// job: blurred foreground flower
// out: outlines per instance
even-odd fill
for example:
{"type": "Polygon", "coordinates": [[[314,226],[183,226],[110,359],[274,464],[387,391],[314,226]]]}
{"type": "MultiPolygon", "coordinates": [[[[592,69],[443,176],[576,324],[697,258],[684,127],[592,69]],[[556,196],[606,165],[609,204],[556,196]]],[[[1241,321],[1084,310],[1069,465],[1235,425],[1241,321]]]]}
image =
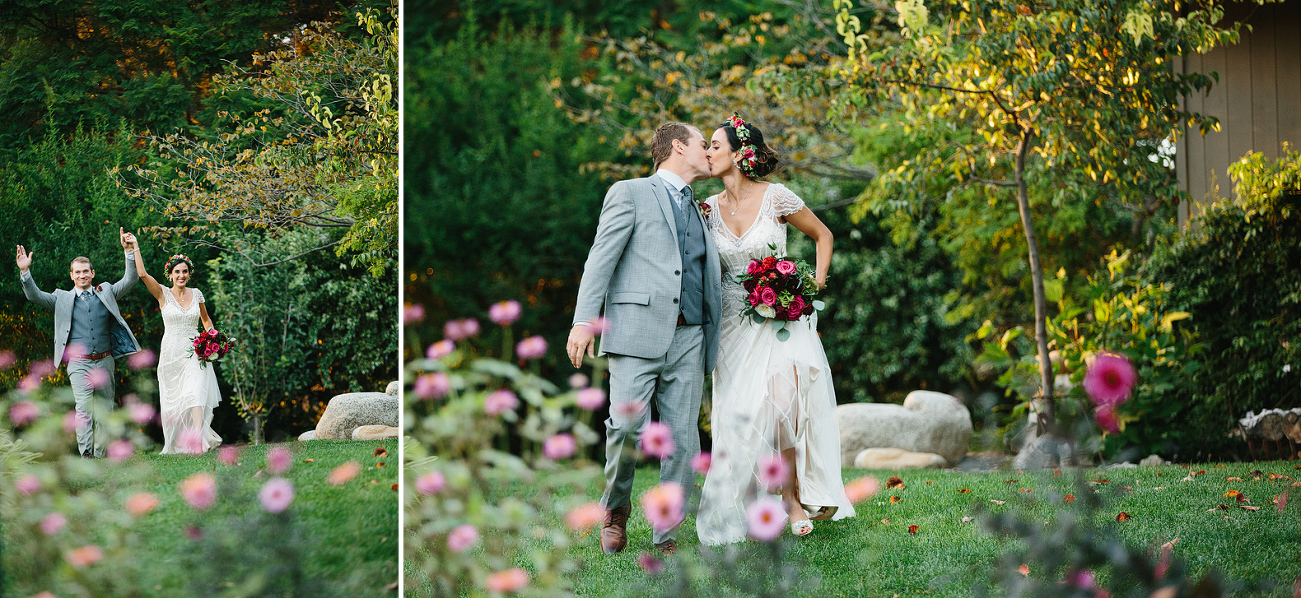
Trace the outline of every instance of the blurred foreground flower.
{"type": "Polygon", "coordinates": [[[1124,402],[1132,391],[1136,381],[1137,375],[1133,366],[1128,359],[1123,356],[1109,353],[1104,353],[1096,356],[1086,372],[1083,382],[1083,388],[1097,406],[1114,406],[1124,402]]]}
{"type": "Polygon", "coordinates": [[[425,310],[423,306],[418,304],[411,304],[404,307],[403,314],[403,321],[404,325],[408,325],[422,321],[425,316],[425,310]]]}
{"type": "Polygon", "coordinates": [[[215,479],[209,473],[196,473],[181,482],[179,486],[180,492],[185,501],[194,509],[203,510],[215,504],[217,491],[215,479]]]}
{"type": "Polygon", "coordinates": [[[880,483],[876,478],[869,476],[865,476],[852,481],[845,485],[846,494],[851,503],[859,503],[875,495],[880,489],[880,483]]]}
{"type": "Polygon", "coordinates": [[[489,307],[489,319],[500,326],[507,326],[515,322],[522,314],[522,308],[519,301],[509,300],[496,303],[489,307]]]}
{"type": "Polygon", "coordinates": [[[448,320],[444,326],[444,334],[446,338],[454,341],[458,341],[478,334],[480,327],[478,321],[473,319],[448,320]]]}
{"type": "Polygon", "coordinates": [[[144,515],[153,510],[157,504],[158,500],[154,494],[146,492],[140,492],[132,495],[125,501],[125,510],[131,515],[137,517],[144,515]]]}
{"type": "Polygon", "coordinates": [[[258,497],[264,509],[271,513],[280,513],[287,509],[294,497],[294,491],[292,483],[283,478],[277,477],[267,481],[259,492],[258,497]]]}
{"type": "Polygon", "coordinates": [[[129,440],[118,440],[111,443],[108,447],[106,453],[107,458],[115,462],[121,462],[131,457],[135,451],[134,445],[129,440]]]}
{"type": "Polygon", "coordinates": [[[585,410],[592,411],[598,409],[605,404],[606,398],[606,393],[600,388],[587,387],[580,390],[576,393],[576,405],[585,410]]]}
{"type": "Polygon", "coordinates": [[[47,536],[52,536],[56,534],[64,528],[67,522],[65,516],[57,512],[53,512],[42,519],[40,526],[43,533],[47,536]]]}
{"type": "Polygon", "coordinates": [[[446,484],[444,475],[440,472],[432,471],[421,476],[416,479],[416,490],[422,494],[429,495],[438,493],[444,488],[446,484]]]}
{"type": "Polygon", "coordinates": [[[217,460],[226,466],[234,466],[238,464],[239,450],[237,447],[231,445],[221,446],[218,452],[217,460]]]}
{"type": "Polygon", "coordinates": [[[41,489],[41,483],[35,475],[27,474],[15,481],[15,489],[20,493],[24,495],[33,495],[41,489]]]}
{"type": "Polygon", "coordinates": [[[30,423],[38,418],[40,414],[40,409],[36,404],[29,401],[20,401],[15,403],[10,409],[9,414],[10,419],[14,426],[22,426],[30,423]]]}
{"type": "Polygon", "coordinates": [[[529,584],[529,575],[521,568],[517,567],[508,570],[496,572],[488,575],[485,581],[485,587],[490,591],[504,593],[517,592],[529,584]]]}
{"type": "Polygon", "coordinates": [[[640,437],[640,446],[642,451],[649,455],[664,459],[668,457],[673,453],[675,446],[669,426],[660,422],[648,422],[640,437]]]}
{"type": "Polygon", "coordinates": [[[137,370],[151,367],[156,364],[157,358],[156,354],[152,350],[144,349],[129,356],[128,361],[128,366],[133,370],[137,370]]]}
{"type": "Polygon", "coordinates": [[[769,492],[775,492],[785,484],[790,473],[788,465],[779,453],[760,458],[758,465],[760,481],[767,486],[769,492]]]}
{"type": "Polygon", "coordinates": [[[417,378],[414,385],[414,391],[417,396],[422,399],[427,399],[440,398],[445,396],[451,391],[451,384],[450,379],[444,372],[433,372],[435,373],[424,374],[417,378]]]}
{"type": "Polygon", "coordinates": [[[684,494],[683,488],[675,482],[667,482],[653,487],[641,496],[641,503],[646,517],[651,523],[653,528],[658,531],[668,530],[679,524],[684,518],[683,512],[684,494]]]}
{"type": "Polygon", "coordinates": [[[711,453],[705,452],[701,452],[692,458],[691,465],[692,469],[698,473],[703,475],[708,473],[712,460],[711,453]]]}
{"type": "Polygon", "coordinates": [[[146,425],[153,419],[156,413],[156,409],[152,405],[138,402],[132,402],[128,408],[129,416],[133,422],[139,425],[146,425]]]}
{"type": "Polygon", "coordinates": [[[664,567],[664,562],[648,553],[643,553],[638,556],[638,565],[647,575],[655,575],[663,571],[664,567]]]}
{"type": "Polygon", "coordinates": [[[485,399],[484,409],[487,414],[492,415],[498,415],[502,413],[516,409],[519,403],[518,399],[514,392],[506,389],[500,389],[489,394],[485,399]]]}
{"type": "Polygon", "coordinates": [[[565,521],[568,526],[575,531],[581,531],[590,529],[596,525],[602,523],[605,515],[605,509],[598,503],[590,502],[578,506],[570,510],[565,517],[565,521]]]}
{"type": "Polygon", "coordinates": [[[71,550],[65,553],[65,560],[75,568],[83,568],[102,560],[103,556],[102,550],[97,545],[87,545],[71,550]]]}
{"type": "Polygon", "coordinates": [[[438,359],[452,353],[455,349],[455,342],[449,339],[445,339],[434,343],[429,346],[426,351],[426,357],[429,359],[438,359]]]}
{"type": "Polygon", "coordinates": [[[272,448],[267,452],[266,461],[268,471],[273,474],[281,474],[289,470],[292,464],[293,457],[291,452],[286,448],[277,446],[272,448]]]}
{"type": "Polygon", "coordinates": [[[472,525],[468,524],[464,524],[453,529],[449,534],[447,540],[447,547],[454,552],[460,553],[471,547],[478,539],[479,535],[478,530],[472,525]]]}
{"type": "Polygon", "coordinates": [[[358,475],[361,469],[360,465],[355,461],[349,461],[338,466],[332,470],[328,477],[328,483],[333,486],[337,486],[349,481],[358,475]]]}
{"type": "Polygon", "coordinates": [[[519,342],[516,347],[516,352],[520,359],[537,359],[543,357],[546,353],[548,346],[546,341],[543,337],[535,335],[524,339],[519,342]]]}
{"type": "Polygon", "coordinates": [[[746,510],[749,535],[757,540],[766,542],[774,539],[780,535],[785,525],[787,515],[780,500],[771,496],[762,496],[752,503],[746,510]]]}
{"type": "Polygon", "coordinates": [[[576,450],[576,441],[572,435],[563,433],[553,435],[546,440],[543,445],[543,453],[546,458],[553,460],[558,460],[567,458],[573,455],[576,450]]]}

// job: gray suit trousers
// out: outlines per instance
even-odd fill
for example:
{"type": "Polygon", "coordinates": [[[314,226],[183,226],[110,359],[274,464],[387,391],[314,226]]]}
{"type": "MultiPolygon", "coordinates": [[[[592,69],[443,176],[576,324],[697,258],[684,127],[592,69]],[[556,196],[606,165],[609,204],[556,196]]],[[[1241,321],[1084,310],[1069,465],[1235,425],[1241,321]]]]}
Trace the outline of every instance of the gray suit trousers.
{"type": "Polygon", "coordinates": [[[115,397],[115,360],[111,355],[98,360],[80,359],[72,359],[66,366],[74,397],[77,416],[76,435],[80,454],[101,457],[105,455],[108,439],[108,430],[103,420],[113,408],[113,397],[115,397]],[[91,371],[98,369],[107,372],[107,383],[97,391],[91,383],[91,371]]]}
{"type": "MultiPolygon", "coordinates": [[[[635,457],[641,432],[649,421],[651,400],[655,401],[661,422],[671,428],[675,449],[669,457],[661,461],[660,483],[673,482],[680,484],[684,491],[684,506],[691,504],[697,476],[690,463],[700,449],[698,421],[704,382],[704,333],[700,325],[677,326],[666,356],[651,359],[611,354],[609,358],[610,386],[610,418],[606,420],[606,487],[601,503],[607,510],[630,504],[636,462],[635,457]],[[628,405],[639,403],[643,407],[630,416],[628,405]]],[[[657,544],[676,537],[678,525],[668,530],[654,532],[653,542],[657,544]]]]}

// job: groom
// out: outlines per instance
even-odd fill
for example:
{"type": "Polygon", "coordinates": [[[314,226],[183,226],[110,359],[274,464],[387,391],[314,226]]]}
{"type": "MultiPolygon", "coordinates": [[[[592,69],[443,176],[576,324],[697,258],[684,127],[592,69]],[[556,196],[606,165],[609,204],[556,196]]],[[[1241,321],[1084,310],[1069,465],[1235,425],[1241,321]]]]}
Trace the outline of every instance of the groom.
{"type": "MultiPolygon", "coordinates": [[[[717,251],[689,184],[710,177],[705,140],[698,129],[680,122],[661,125],[652,136],[651,151],[657,171],[651,177],[615,182],[605,197],[595,238],[581,280],[567,351],[574,366],[579,368],[584,353],[593,357],[595,329],[603,307],[608,329],[602,335],[601,352],[609,355],[611,417],[606,422],[606,487],[602,501],[607,513],[600,537],[603,552],[616,554],[625,548],[638,437],[649,420],[652,399],[658,408],[661,422],[671,427],[675,451],[661,462],[660,481],[680,484],[687,503],[697,480],[689,462],[699,451],[698,421],[705,374],[713,368],[717,352],[721,299],[721,271],[717,251]]],[[[653,532],[656,550],[665,556],[676,551],[676,527],[653,532]]]]}
{"type": "Polygon", "coordinates": [[[125,253],[126,270],[122,279],[110,285],[101,284],[92,286],[95,272],[89,258],[79,256],[71,262],[70,275],[75,287],[72,291],[57,289],[51,294],[38,289],[29,271],[34,255],[18,245],[16,261],[27,300],[54,311],[54,360],[56,364],[66,359],[77,415],[76,433],[79,450],[83,457],[104,457],[107,441],[102,421],[103,414],[112,407],[115,396],[115,357],[120,357],[140,351],[140,347],[119,311],[117,301],[138,279],[134,262],[134,253],[128,243],[128,236],[120,229],[120,237],[125,253]],[[101,398],[95,397],[97,385],[102,393],[101,398]]]}

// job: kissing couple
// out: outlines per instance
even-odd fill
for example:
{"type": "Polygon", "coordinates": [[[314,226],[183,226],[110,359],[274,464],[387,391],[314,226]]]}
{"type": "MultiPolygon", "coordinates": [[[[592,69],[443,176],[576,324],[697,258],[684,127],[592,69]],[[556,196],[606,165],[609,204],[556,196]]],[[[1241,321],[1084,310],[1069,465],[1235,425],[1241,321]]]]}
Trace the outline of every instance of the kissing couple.
{"type": "MultiPolygon", "coordinates": [[[[840,519],[855,515],[841,480],[839,436],[830,369],[816,329],[816,312],[787,323],[783,336],[775,326],[743,316],[750,294],[738,279],[755,259],[785,255],[787,223],[811,237],[816,245],[816,288],[823,289],[832,253],[832,234],[789,188],[761,180],[776,169],[779,159],[757,127],[735,115],[714,129],[708,142],[697,127],[675,122],[658,127],[651,140],[654,175],[615,183],[605,196],[593,244],[584,267],[566,352],[575,368],[595,353],[595,338],[600,331],[600,353],[609,357],[610,417],[606,421],[606,485],[601,502],[607,513],[599,539],[604,553],[624,550],[636,459],[635,442],[649,425],[652,402],[671,433],[673,451],[661,461],[660,481],[690,504],[698,476],[691,463],[709,462],[696,519],[698,537],[703,544],[720,545],[773,534],[755,532],[755,523],[779,533],[787,520],[794,536],[808,536],[815,520],[840,519]],[[705,377],[712,372],[712,456],[701,456],[698,422],[705,377]],[[721,178],[725,191],[697,202],[690,184],[710,178],[721,178]]],[[[653,543],[659,554],[674,554],[680,519],[667,525],[655,521],[653,543]]]]}

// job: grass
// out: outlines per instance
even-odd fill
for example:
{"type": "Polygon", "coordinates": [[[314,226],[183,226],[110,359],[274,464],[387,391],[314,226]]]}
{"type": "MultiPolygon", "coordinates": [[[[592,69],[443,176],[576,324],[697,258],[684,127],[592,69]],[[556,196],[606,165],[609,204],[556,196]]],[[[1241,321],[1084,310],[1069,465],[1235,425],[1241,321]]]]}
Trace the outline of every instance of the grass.
{"type": "Polygon", "coordinates": [[[286,533],[297,534],[301,542],[292,541],[300,554],[304,576],[350,596],[388,596],[385,586],[397,580],[399,494],[393,490],[400,468],[397,441],[367,442],[317,440],[282,444],[294,453],[292,468],[280,476],[292,482],[295,494],[283,524],[262,531],[255,525],[266,516],[255,494],[270,476],[262,471],[270,445],[240,447],[239,463],[233,467],[217,463],[215,452],[202,456],[138,455],[132,459],[151,466],[142,480],[101,480],[102,490],[124,495],[144,490],[158,496],[157,507],[134,526],[133,533],[138,550],[138,586],[145,596],[169,597],[183,594],[189,579],[207,576],[239,581],[240,557],[247,561],[283,550],[286,533]],[[180,497],[178,483],[197,472],[212,472],[219,482],[218,503],[204,511],[195,511],[180,497]],[[212,543],[202,544],[190,536],[197,531],[202,534],[229,538],[237,530],[235,545],[225,547],[237,560],[221,561],[208,552],[212,543]],[[336,487],[326,482],[332,469],[349,461],[360,463],[361,471],[354,479],[336,487]],[[375,456],[376,447],[384,447],[388,456],[375,456]]]}
{"type": "MultiPolygon", "coordinates": [[[[785,533],[788,559],[799,564],[801,579],[821,581],[804,587],[803,596],[970,596],[974,587],[989,585],[990,572],[999,554],[1016,546],[1017,541],[997,538],[975,522],[961,521],[982,508],[994,514],[1013,510],[1046,522],[1082,504],[1066,505],[1064,494],[1080,492],[1073,487],[1074,473],[963,473],[934,470],[884,471],[844,470],[846,480],[869,474],[883,481],[897,475],[905,481],[904,489],[888,489],[859,505],[856,519],[818,523],[811,537],[796,539],[785,533]],[[919,526],[915,536],[907,532],[909,525],[919,526]]],[[[1291,594],[1291,583],[1301,572],[1301,519],[1294,504],[1280,513],[1270,501],[1290,486],[1292,480],[1268,480],[1269,471],[1301,479],[1296,462],[1272,462],[1199,465],[1206,473],[1181,482],[1189,472],[1183,465],[1084,471],[1087,480],[1107,480],[1090,484],[1104,501],[1097,522],[1115,527],[1131,546],[1154,548],[1178,537],[1174,553],[1196,577],[1215,569],[1236,580],[1281,582],[1291,594]],[[1245,494],[1259,511],[1237,509],[1233,499],[1223,495],[1232,489],[1245,494]],[[1120,524],[1113,519],[1123,511],[1133,518],[1120,524]],[[1266,472],[1261,477],[1249,474],[1254,469],[1266,472]],[[1220,510],[1221,503],[1235,508],[1220,510]]],[[[579,596],[666,594],[671,586],[669,575],[646,576],[637,563],[638,555],[651,549],[650,526],[637,512],[630,520],[628,550],[616,555],[601,554],[595,529],[572,555],[584,565],[574,582],[579,596]]],[[[693,516],[680,529],[678,565],[701,566],[693,516]]],[[[657,467],[639,470],[633,496],[638,496],[657,481],[657,467]]],[[[1291,494],[1301,500],[1301,491],[1291,494]]]]}

